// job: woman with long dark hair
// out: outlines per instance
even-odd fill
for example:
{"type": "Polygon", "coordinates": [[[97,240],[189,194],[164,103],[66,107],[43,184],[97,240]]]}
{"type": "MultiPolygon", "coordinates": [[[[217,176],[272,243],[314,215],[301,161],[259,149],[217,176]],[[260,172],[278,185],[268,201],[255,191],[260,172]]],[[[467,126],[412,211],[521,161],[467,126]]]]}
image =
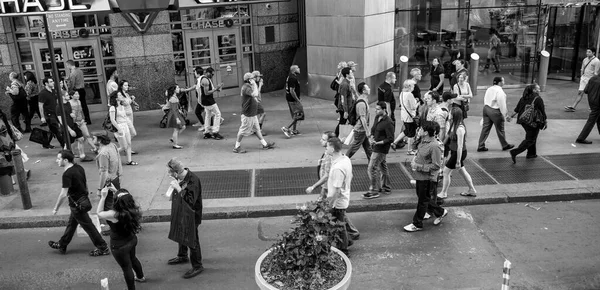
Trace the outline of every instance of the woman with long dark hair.
{"type": "MultiPolygon", "coordinates": [[[[522,97],[515,108],[511,118],[518,114],[519,118],[525,110],[526,105],[533,104],[534,111],[541,115],[539,119],[545,123],[539,123],[537,127],[533,127],[527,124],[521,123],[522,126],[526,133],[525,138],[517,148],[510,150],[510,153],[513,163],[516,163],[516,156],[527,150],[526,158],[536,158],[537,156],[536,144],[538,135],[541,130],[545,130],[547,126],[547,121],[543,99],[539,96],[540,89],[539,85],[534,83],[527,86],[524,91],[522,97]]],[[[517,117],[517,123],[520,123],[519,120],[517,117]]]]}
{"type": "Polygon", "coordinates": [[[141,230],[141,214],[140,209],[131,195],[127,190],[122,188],[118,190],[111,184],[101,189],[101,198],[97,207],[97,213],[100,218],[106,220],[111,229],[110,234],[110,244],[112,255],[122,269],[127,286],[129,290],[135,289],[135,281],[142,282],[146,281],[141,264],[136,255],[137,238],[136,234],[141,230]],[[113,209],[108,210],[104,210],[104,204],[108,195],[109,191],[115,192],[115,200],[113,209]]]}
{"type": "Polygon", "coordinates": [[[450,156],[447,161],[443,170],[443,184],[442,191],[438,194],[438,198],[447,198],[447,194],[451,181],[451,177],[453,170],[458,169],[460,174],[463,176],[469,188],[468,191],[459,193],[462,196],[476,197],[476,193],[471,176],[466,170],[463,163],[467,156],[466,141],[466,137],[467,133],[462,110],[455,106],[451,111],[451,123],[444,143],[447,144],[450,151],[450,156]]]}
{"type": "Polygon", "coordinates": [[[38,102],[38,98],[39,90],[38,82],[34,74],[30,71],[26,71],[23,75],[25,84],[24,88],[27,95],[28,104],[29,108],[29,120],[31,120],[37,112],[38,118],[42,119],[41,118],[38,102]]]}

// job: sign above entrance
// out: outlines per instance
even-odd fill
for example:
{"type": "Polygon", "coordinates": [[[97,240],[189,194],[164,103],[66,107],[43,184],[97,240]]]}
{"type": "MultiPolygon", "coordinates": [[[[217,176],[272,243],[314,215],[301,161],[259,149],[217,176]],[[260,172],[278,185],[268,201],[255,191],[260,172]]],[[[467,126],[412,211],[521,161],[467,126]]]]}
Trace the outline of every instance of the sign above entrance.
{"type": "Polygon", "coordinates": [[[262,3],[283,2],[288,2],[291,0],[178,0],[177,8],[181,9],[200,8],[215,6],[223,6],[241,4],[258,4],[262,3]]]}
{"type": "Polygon", "coordinates": [[[48,23],[48,30],[51,32],[74,29],[73,19],[71,11],[62,11],[64,12],[47,13],[46,15],[48,23]]]}
{"type": "Polygon", "coordinates": [[[93,12],[110,11],[110,8],[108,0],[0,0],[0,16],[16,16],[39,15],[60,11],[83,12],[93,12]]]}

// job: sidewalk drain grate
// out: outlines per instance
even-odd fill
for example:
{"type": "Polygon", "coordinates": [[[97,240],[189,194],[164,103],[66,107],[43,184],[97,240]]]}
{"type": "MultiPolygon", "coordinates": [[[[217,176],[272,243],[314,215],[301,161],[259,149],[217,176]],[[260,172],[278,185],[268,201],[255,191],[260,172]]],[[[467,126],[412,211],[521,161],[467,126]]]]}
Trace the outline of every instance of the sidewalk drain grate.
{"type": "Polygon", "coordinates": [[[490,158],[488,159],[478,159],[477,162],[492,176],[501,184],[529,183],[534,182],[546,182],[564,180],[572,180],[572,178],[541,158],[530,159],[518,158],[517,164],[513,164],[510,158],[490,158]]]}
{"type": "MultiPolygon", "coordinates": [[[[388,171],[390,176],[390,180],[392,191],[396,190],[409,189],[414,188],[410,183],[410,178],[403,173],[400,163],[388,163],[388,171]]],[[[353,171],[352,192],[362,191],[366,191],[365,192],[369,190],[370,182],[367,171],[368,165],[366,164],[361,164],[353,167],[353,171]]]]}
{"type": "Polygon", "coordinates": [[[581,180],[598,179],[600,175],[600,154],[596,153],[588,153],[584,154],[558,155],[549,156],[545,156],[548,160],[559,167],[575,177],[581,180]]]}
{"type": "Polygon", "coordinates": [[[200,179],[202,187],[202,195],[203,199],[235,198],[241,198],[250,197],[250,178],[251,172],[248,170],[227,170],[225,171],[202,171],[194,172],[200,179]]]}
{"type": "MultiPolygon", "coordinates": [[[[492,185],[497,184],[487,173],[483,171],[476,165],[475,165],[473,160],[466,159],[464,164],[467,171],[471,177],[475,186],[484,185],[492,185]]],[[[466,182],[457,169],[452,172],[451,187],[468,187],[466,182]]],[[[404,163],[404,165],[409,172],[412,170],[409,163],[404,163]]],[[[441,181],[438,185],[438,191],[441,191],[442,187],[441,181]]]]}

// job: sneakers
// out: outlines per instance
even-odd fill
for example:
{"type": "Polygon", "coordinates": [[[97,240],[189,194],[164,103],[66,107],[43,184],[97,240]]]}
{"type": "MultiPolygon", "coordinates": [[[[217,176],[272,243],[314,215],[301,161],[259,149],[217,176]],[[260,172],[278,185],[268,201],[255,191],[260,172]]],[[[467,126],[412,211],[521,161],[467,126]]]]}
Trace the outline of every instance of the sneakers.
{"type": "Polygon", "coordinates": [[[291,138],[291,135],[289,129],[285,127],[282,127],[281,129],[284,134],[287,138],[291,138]]]}
{"type": "Polygon", "coordinates": [[[416,151],[414,150],[408,150],[407,153],[407,155],[416,155],[416,151]]]}
{"type": "Polygon", "coordinates": [[[210,133],[204,133],[203,138],[206,139],[210,139],[212,138],[212,134],[210,133]]]}
{"type": "MultiPolygon", "coordinates": [[[[233,153],[235,153],[242,154],[248,152],[240,147],[242,146],[238,147],[236,147],[233,149],[233,153]]],[[[264,146],[263,147],[264,149],[264,146]]]]}
{"type": "Polygon", "coordinates": [[[225,138],[217,132],[218,133],[213,133],[212,136],[212,138],[216,140],[221,140],[225,138]]]}
{"type": "Polygon", "coordinates": [[[502,148],[503,151],[506,151],[514,148],[516,146],[513,144],[508,144],[507,146],[502,148]]]}
{"type": "Polygon", "coordinates": [[[390,195],[391,194],[391,190],[389,189],[381,189],[377,192],[382,193],[388,195],[390,195]]]}
{"type": "Polygon", "coordinates": [[[99,256],[108,255],[110,254],[110,251],[108,247],[101,249],[97,248],[93,250],[89,253],[89,255],[95,257],[99,256]]]}
{"type": "Polygon", "coordinates": [[[423,220],[424,218],[425,220],[431,218],[431,215],[429,213],[425,213],[423,220]]]}
{"type": "Polygon", "coordinates": [[[49,240],[48,244],[51,248],[59,250],[60,253],[64,255],[65,253],[66,255],[66,245],[65,247],[61,246],[60,245],[58,242],[50,241],[49,240]]]}
{"type": "Polygon", "coordinates": [[[135,276],[134,275],[134,280],[137,282],[143,283],[146,282],[146,278],[145,277],[139,278],[135,276]]]}
{"type": "Polygon", "coordinates": [[[565,111],[566,112],[574,112],[577,110],[572,106],[566,106],[564,107],[565,111]]]}
{"type": "Polygon", "coordinates": [[[267,142],[267,145],[263,145],[262,147],[264,150],[273,149],[274,149],[275,145],[275,142],[267,142]]]}
{"type": "Polygon", "coordinates": [[[404,227],[404,230],[408,232],[414,232],[423,230],[422,226],[421,228],[417,227],[413,224],[412,223],[404,227]]]}
{"type": "Polygon", "coordinates": [[[372,199],[380,197],[380,194],[377,192],[368,192],[364,194],[363,193],[363,198],[366,199],[372,199]]]}
{"type": "Polygon", "coordinates": [[[444,209],[444,211],[442,215],[442,216],[436,218],[433,223],[435,225],[439,225],[442,221],[444,217],[448,214],[448,210],[446,209],[444,209]]]}
{"type": "Polygon", "coordinates": [[[439,193],[438,195],[437,193],[437,198],[440,199],[446,199],[448,197],[447,194],[448,193],[439,193]]]}
{"type": "Polygon", "coordinates": [[[203,128],[203,124],[199,122],[192,124],[192,127],[201,127],[202,126],[203,128]]]}

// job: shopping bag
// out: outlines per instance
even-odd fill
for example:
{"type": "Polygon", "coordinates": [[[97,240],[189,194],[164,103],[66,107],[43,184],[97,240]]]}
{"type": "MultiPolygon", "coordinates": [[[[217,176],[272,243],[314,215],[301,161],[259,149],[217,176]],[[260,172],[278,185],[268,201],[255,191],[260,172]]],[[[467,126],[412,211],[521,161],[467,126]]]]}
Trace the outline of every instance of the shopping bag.
{"type": "Polygon", "coordinates": [[[350,133],[345,139],[343,144],[348,145],[350,145],[352,143],[354,134],[354,130],[353,129],[350,133]]]}
{"type": "Polygon", "coordinates": [[[49,144],[53,137],[52,133],[39,128],[33,128],[29,139],[30,141],[43,145],[49,144]]]}
{"type": "MultiPolygon", "coordinates": [[[[90,214],[88,211],[88,214],[90,217],[96,229],[99,233],[101,232],[101,228],[99,218],[97,214],[90,214]]],[[[86,231],[80,226],[82,225],[78,225],[77,228],[76,232],[78,237],[88,237],[88,235],[86,231]]]]}
{"type": "Polygon", "coordinates": [[[339,134],[338,138],[343,142],[345,141],[348,136],[352,131],[353,130],[353,126],[348,124],[343,124],[345,125],[339,125],[339,134]]]}

